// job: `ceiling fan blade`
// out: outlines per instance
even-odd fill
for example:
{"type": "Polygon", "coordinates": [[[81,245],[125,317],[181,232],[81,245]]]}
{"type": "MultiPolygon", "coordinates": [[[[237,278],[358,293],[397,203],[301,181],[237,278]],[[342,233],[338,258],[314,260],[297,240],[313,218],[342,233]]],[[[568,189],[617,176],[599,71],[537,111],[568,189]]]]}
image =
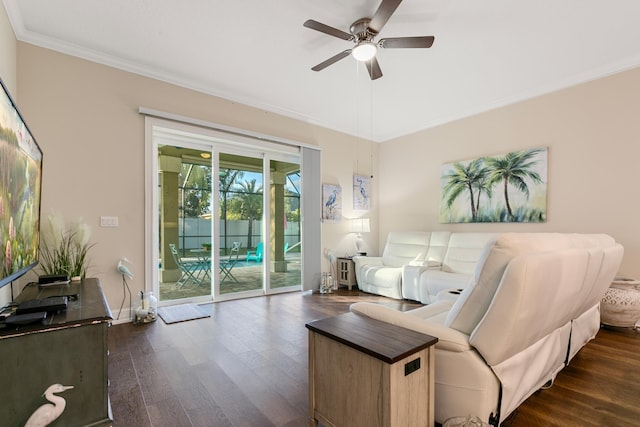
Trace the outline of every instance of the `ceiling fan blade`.
{"type": "Polygon", "coordinates": [[[371,80],[375,80],[383,76],[381,69],[376,57],[374,56],[371,60],[367,61],[365,61],[366,66],[370,76],[371,80]]]}
{"type": "Polygon", "coordinates": [[[368,26],[369,30],[374,33],[379,33],[388,20],[400,4],[402,0],[383,0],[378,9],[375,13],[368,26]]]}
{"type": "Polygon", "coordinates": [[[322,23],[310,19],[304,22],[303,26],[341,39],[348,40],[352,40],[354,36],[353,35],[340,30],[322,23]]]}
{"type": "Polygon", "coordinates": [[[348,49],[344,51],[337,54],[330,58],[315,66],[311,68],[314,71],[320,71],[338,61],[350,55],[352,49],[348,49]]]}
{"type": "Polygon", "coordinates": [[[419,36],[415,37],[407,37],[389,38],[381,39],[378,43],[380,47],[385,48],[430,48],[435,40],[435,36],[419,36]]]}

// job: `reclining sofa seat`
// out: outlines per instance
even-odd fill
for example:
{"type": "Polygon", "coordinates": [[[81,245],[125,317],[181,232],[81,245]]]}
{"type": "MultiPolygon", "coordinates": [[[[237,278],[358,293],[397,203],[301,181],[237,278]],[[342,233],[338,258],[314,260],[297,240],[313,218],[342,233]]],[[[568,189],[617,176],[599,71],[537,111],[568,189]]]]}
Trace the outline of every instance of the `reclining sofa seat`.
{"type": "Polygon", "coordinates": [[[430,241],[429,254],[431,263],[424,265],[413,263],[404,266],[402,272],[402,290],[403,298],[419,301],[426,304],[435,302],[441,292],[466,288],[472,281],[475,268],[486,245],[499,235],[495,233],[451,233],[446,240],[432,237],[430,241]],[[435,265],[436,261],[441,261],[441,265],[435,265]]]}
{"type": "Polygon", "coordinates": [[[497,426],[528,397],[546,383],[552,380],[583,345],[595,336],[599,328],[599,301],[613,279],[622,260],[623,248],[609,236],[548,233],[505,233],[487,245],[478,263],[471,283],[456,300],[440,300],[433,304],[406,312],[400,312],[382,305],[370,303],[356,303],[351,306],[351,311],[431,335],[439,339],[435,351],[435,420],[441,424],[449,417],[472,414],[497,426]]]}
{"type": "Polygon", "coordinates": [[[423,264],[427,256],[431,236],[438,232],[389,232],[382,257],[372,257],[358,256],[354,257],[356,279],[359,289],[367,292],[402,300],[402,266],[414,262],[423,264]]]}

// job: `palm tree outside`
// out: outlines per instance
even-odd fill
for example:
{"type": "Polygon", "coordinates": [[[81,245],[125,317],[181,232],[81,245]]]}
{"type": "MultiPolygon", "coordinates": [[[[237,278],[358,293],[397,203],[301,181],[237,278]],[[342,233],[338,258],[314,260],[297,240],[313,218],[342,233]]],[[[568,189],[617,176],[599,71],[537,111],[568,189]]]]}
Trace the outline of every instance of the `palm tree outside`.
{"type": "Polygon", "coordinates": [[[226,218],[227,214],[227,204],[228,194],[230,191],[231,187],[235,184],[237,180],[243,178],[244,172],[240,170],[232,169],[224,169],[220,171],[219,182],[219,192],[221,216],[222,218],[226,218]]]}
{"type": "Polygon", "coordinates": [[[229,236],[228,223],[228,210],[229,194],[231,189],[237,182],[237,180],[242,179],[244,175],[244,171],[226,168],[227,169],[221,169],[219,175],[219,189],[220,211],[220,216],[223,220],[222,224],[223,228],[225,254],[227,254],[228,250],[231,246],[228,236],[229,236]]]}
{"type": "Polygon", "coordinates": [[[262,199],[262,195],[263,191],[262,186],[258,184],[256,179],[251,179],[241,183],[236,196],[240,202],[240,212],[243,218],[248,220],[247,242],[248,247],[253,247],[252,236],[253,238],[253,222],[257,219],[262,217],[263,204],[262,199]]]}

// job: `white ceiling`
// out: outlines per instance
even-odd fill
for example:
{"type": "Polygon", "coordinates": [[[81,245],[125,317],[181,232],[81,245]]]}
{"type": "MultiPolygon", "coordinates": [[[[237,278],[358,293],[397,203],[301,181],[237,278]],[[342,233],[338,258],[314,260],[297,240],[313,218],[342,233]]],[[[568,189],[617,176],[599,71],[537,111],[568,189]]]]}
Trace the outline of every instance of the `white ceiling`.
{"type": "Polygon", "coordinates": [[[404,0],[377,38],[424,35],[436,36],[432,49],[381,49],[378,57],[384,76],[372,83],[364,67],[349,56],[318,73],[309,69],[353,44],[303,27],[304,20],[313,19],[348,32],[350,24],[359,18],[372,16],[382,0],[188,0],[4,0],[17,39],[239,102],[368,139],[383,141],[640,65],[640,1],[636,0],[404,0]]]}

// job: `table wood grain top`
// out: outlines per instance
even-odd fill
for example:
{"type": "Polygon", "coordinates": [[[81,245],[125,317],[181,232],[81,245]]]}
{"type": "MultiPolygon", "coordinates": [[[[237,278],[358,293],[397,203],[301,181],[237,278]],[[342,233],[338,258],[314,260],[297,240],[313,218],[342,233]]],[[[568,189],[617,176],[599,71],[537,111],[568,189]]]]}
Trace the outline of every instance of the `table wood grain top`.
{"type": "Polygon", "coordinates": [[[350,312],[337,316],[311,322],[304,325],[311,331],[323,335],[387,363],[392,364],[412,354],[435,344],[439,340],[434,337],[354,313],[350,312]]]}

